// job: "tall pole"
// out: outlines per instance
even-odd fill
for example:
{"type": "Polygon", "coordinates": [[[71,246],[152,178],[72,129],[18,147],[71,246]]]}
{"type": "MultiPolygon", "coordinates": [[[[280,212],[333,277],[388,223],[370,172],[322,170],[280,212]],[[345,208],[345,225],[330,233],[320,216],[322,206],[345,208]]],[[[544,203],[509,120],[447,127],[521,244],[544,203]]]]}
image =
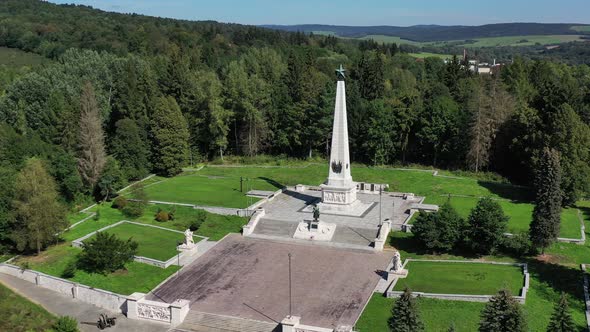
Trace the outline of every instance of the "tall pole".
{"type": "Polygon", "coordinates": [[[381,226],[381,223],[383,219],[381,214],[382,214],[381,206],[384,204],[381,204],[382,200],[383,192],[383,185],[379,185],[379,226],[381,226]]]}
{"type": "Polygon", "coordinates": [[[289,317],[293,316],[292,315],[292,288],[291,269],[291,257],[292,257],[291,253],[288,254],[289,270],[289,317]]]}

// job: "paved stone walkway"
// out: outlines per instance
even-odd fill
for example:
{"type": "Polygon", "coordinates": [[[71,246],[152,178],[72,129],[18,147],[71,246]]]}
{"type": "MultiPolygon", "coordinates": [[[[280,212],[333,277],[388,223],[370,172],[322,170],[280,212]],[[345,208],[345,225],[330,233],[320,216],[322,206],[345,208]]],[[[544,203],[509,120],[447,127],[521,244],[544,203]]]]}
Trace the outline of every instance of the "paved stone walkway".
{"type": "Polygon", "coordinates": [[[0,282],[22,296],[40,305],[50,312],[59,316],[63,316],[67,315],[75,318],[80,322],[79,327],[82,332],[101,331],[95,326],[99,314],[102,313],[117,317],[116,326],[108,330],[110,331],[147,332],[162,332],[166,331],[170,328],[168,325],[143,321],[133,320],[127,319],[122,313],[115,313],[75,299],[63,295],[44,288],[38,287],[31,283],[2,273],[0,273],[0,282]]]}

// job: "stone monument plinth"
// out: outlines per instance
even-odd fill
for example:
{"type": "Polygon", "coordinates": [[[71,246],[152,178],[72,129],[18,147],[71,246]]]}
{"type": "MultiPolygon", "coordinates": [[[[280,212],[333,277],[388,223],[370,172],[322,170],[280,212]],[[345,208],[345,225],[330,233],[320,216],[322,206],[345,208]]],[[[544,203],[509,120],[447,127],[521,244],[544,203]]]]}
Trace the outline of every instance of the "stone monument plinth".
{"type": "Polygon", "coordinates": [[[327,223],[317,220],[306,220],[299,223],[295,232],[292,238],[299,239],[307,240],[324,241],[331,241],[336,229],[336,224],[331,223],[327,223]]]}

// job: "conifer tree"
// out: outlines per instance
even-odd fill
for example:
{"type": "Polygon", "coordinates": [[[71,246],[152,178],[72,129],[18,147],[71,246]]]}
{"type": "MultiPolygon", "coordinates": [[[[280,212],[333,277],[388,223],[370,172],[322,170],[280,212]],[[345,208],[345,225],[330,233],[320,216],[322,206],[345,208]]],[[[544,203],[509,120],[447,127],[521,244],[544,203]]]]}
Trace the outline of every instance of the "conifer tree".
{"type": "Polygon", "coordinates": [[[526,331],[526,322],[524,318],[522,310],[519,304],[512,296],[508,290],[500,290],[498,294],[492,297],[484,309],[481,314],[481,319],[479,328],[479,332],[522,332],[526,331]]]}
{"type": "Polygon", "coordinates": [[[562,292],[561,297],[559,301],[556,305],[550,321],[549,325],[547,329],[548,332],[569,332],[577,330],[574,322],[572,318],[567,299],[566,294],[562,292]]]}
{"type": "Polygon", "coordinates": [[[399,299],[395,303],[392,309],[392,317],[389,322],[390,332],[413,332],[424,331],[424,326],[420,318],[416,300],[412,297],[412,293],[407,287],[399,299]]]}
{"type": "Polygon", "coordinates": [[[106,162],[106,158],[104,138],[104,133],[102,127],[102,122],[93,86],[89,81],[83,87],[80,102],[81,110],[79,126],[79,156],[78,161],[80,174],[85,183],[90,191],[92,191],[98,180],[106,162]]]}
{"type": "Polygon", "coordinates": [[[542,252],[555,241],[559,234],[562,197],[562,193],[560,189],[561,181],[561,173],[560,158],[559,154],[556,150],[545,148],[536,168],[535,175],[536,197],[536,204],[533,213],[533,219],[530,225],[530,237],[533,244],[536,248],[541,248],[542,252]]]}
{"type": "Polygon", "coordinates": [[[156,173],[166,176],[173,176],[181,172],[181,167],[185,165],[187,160],[189,132],[186,120],[182,114],[178,105],[173,97],[162,97],[158,98],[151,122],[152,137],[154,141],[153,150],[153,166],[156,173]]]}

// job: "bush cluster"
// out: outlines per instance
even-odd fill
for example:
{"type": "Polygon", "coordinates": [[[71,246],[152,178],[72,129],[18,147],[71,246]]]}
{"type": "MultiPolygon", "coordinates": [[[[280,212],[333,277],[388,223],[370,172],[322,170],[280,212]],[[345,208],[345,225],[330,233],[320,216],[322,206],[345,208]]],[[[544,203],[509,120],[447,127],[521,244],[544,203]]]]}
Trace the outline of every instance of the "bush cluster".
{"type": "Polygon", "coordinates": [[[128,203],[127,199],[123,196],[118,196],[113,200],[112,207],[113,208],[118,209],[120,210],[126,207],[128,203]]]}

